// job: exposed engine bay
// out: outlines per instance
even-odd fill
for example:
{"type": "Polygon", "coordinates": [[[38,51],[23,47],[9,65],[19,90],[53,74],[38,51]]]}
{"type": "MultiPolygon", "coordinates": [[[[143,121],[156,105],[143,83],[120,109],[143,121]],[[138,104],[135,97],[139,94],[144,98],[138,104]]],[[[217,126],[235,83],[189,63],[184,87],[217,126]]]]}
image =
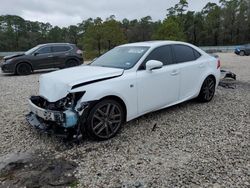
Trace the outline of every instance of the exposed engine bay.
{"type": "Polygon", "coordinates": [[[32,96],[29,100],[29,107],[31,111],[26,117],[27,121],[34,127],[44,132],[51,134],[56,134],[60,136],[68,137],[70,132],[76,133],[75,137],[80,137],[80,117],[83,113],[88,107],[88,103],[77,104],[78,102],[85,92],[78,92],[80,93],[69,94],[64,98],[55,102],[49,102],[41,96],[32,96]]]}

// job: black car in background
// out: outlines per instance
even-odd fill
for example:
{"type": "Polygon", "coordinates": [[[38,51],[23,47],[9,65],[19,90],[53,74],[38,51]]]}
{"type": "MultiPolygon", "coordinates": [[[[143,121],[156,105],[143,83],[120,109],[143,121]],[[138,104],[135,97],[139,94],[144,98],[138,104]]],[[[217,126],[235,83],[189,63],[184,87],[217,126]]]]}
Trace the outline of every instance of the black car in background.
{"type": "Polygon", "coordinates": [[[250,44],[247,44],[236,48],[235,50],[235,54],[242,56],[246,55],[250,55],[250,44]]]}
{"type": "Polygon", "coordinates": [[[83,56],[82,52],[75,44],[63,43],[50,43],[48,44],[42,44],[35,47],[22,54],[17,54],[9,56],[4,57],[1,64],[1,68],[4,73],[14,73],[20,75],[26,75],[30,74],[35,70],[41,69],[56,68],[66,68],[70,67],[77,66],[83,63],[83,56]]]}

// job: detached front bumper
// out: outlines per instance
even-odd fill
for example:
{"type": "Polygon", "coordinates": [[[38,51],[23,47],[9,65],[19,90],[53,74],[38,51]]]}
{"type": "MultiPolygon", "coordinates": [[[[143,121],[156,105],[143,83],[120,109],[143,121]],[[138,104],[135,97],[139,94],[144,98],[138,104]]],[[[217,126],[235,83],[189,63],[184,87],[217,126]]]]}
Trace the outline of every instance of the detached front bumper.
{"type": "Polygon", "coordinates": [[[26,119],[30,126],[34,128],[40,133],[50,135],[54,135],[61,138],[68,138],[72,137],[72,135],[76,134],[76,131],[73,129],[66,129],[60,126],[53,124],[49,124],[34,114],[35,113],[30,112],[30,113],[26,115],[26,119]]]}
{"type": "Polygon", "coordinates": [[[31,112],[32,113],[41,118],[45,120],[46,121],[51,121],[59,123],[63,121],[63,113],[59,111],[56,111],[44,109],[39,107],[35,104],[33,103],[31,99],[29,99],[29,108],[31,112]]]}
{"type": "Polygon", "coordinates": [[[45,102],[45,99],[42,98],[38,96],[34,96],[29,99],[29,105],[30,113],[26,115],[26,119],[29,124],[33,127],[39,130],[40,132],[50,134],[54,134],[61,137],[68,137],[71,133],[71,135],[76,133],[77,131],[77,135],[80,134],[79,131],[80,124],[84,123],[86,118],[87,110],[88,112],[89,103],[85,103],[81,104],[79,109],[77,110],[73,110],[75,109],[71,108],[64,110],[54,110],[44,109],[41,104],[45,102]]]}
{"type": "MultiPolygon", "coordinates": [[[[71,117],[68,117],[68,110],[64,111],[47,110],[42,108],[37,105],[35,100],[29,99],[29,105],[30,113],[26,115],[26,119],[29,124],[40,132],[43,133],[50,134],[54,134],[54,135],[67,138],[71,132],[71,130],[77,123],[78,119],[74,119],[75,123],[68,127],[67,128],[67,124],[71,117]]],[[[73,114],[74,118],[78,116],[74,113],[70,111],[71,112],[70,116],[71,115],[73,114]]]]}

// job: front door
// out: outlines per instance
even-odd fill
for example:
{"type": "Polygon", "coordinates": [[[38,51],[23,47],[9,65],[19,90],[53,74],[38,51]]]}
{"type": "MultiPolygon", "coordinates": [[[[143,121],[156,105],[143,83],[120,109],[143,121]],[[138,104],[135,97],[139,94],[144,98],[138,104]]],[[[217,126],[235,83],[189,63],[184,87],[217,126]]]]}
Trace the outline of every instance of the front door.
{"type": "Polygon", "coordinates": [[[34,55],[34,57],[32,61],[35,68],[36,67],[38,69],[42,69],[53,68],[54,66],[54,56],[52,52],[52,50],[50,46],[45,46],[47,47],[42,47],[36,51],[33,55],[34,55]]]}
{"type": "Polygon", "coordinates": [[[171,48],[170,46],[163,46],[157,48],[153,50],[145,60],[137,72],[138,99],[138,113],[143,114],[163,107],[178,101],[179,95],[179,87],[180,75],[179,68],[173,64],[173,60],[171,48]],[[145,70],[146,61],[150,60],[157,60],[163,62],[164,66],[160,69],[153,70],[151,71],[145,70]]]}

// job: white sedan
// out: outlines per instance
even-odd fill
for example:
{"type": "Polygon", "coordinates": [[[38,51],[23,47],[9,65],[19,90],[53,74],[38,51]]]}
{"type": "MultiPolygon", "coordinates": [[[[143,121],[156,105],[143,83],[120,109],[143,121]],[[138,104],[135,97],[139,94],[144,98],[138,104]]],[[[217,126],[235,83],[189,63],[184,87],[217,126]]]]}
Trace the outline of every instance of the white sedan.
{"type": "Polygon", "coordinates": [[[213,97],[220,78],[220,61],[206,53],[197,47],[187,43],[172,41],[153,41],[149,42],[145,42],[122,45],[111,50],[98,58],[90,64],[58,71],[42,75],[40,78],[40,83],[39,96],[32,96],[29,100],[30,113],[25,117],[31,125],[45,132],[58,134],[67,136],[71,135],[75,138],[81,138],[83,132],[85,132],[94,139],[103,140],[108,139],[116,135],[122,124],[138,117],[144,114],[168,107],[197,97],[202,102],[209,102],[213,97]]]}

